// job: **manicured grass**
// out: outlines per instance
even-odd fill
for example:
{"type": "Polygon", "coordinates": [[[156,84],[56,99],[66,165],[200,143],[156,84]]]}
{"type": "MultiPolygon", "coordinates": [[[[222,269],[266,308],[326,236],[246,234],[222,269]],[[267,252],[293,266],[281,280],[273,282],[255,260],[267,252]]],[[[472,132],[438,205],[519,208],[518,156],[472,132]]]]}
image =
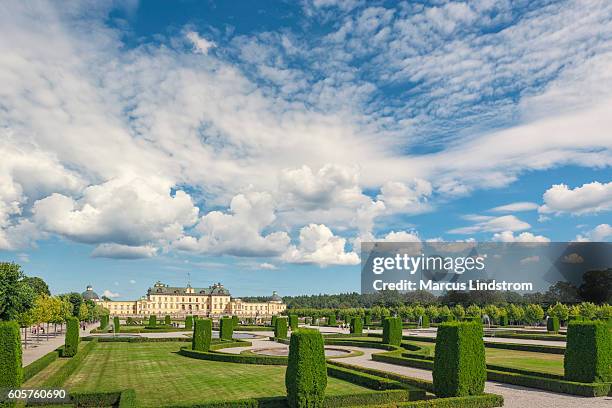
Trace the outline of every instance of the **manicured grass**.
{"type": "MultiPolygon", "coordinates": [[[[140,406],[158,406],[160,401],[177,403],[190,403],[207,401],[278,396],[286,395],[284,380],[286,367],[282,366],[239,364],[192,359],[175,354],[184,343],[99,343],[65,384],[65,388],[72,392],[107,391],[129,388],[134,388],[140,406]]],[[[333,378],[329,378],[326,394],[332,395],[361,393],[371,391],[366,388],[333,378]]]]}
{"type": "Polygon", "coordinates": [[[486,363],[502,366],[521,369],[549,373],[563,375],[564,372],[563,361],[564,356],[559,354],[540,353],[511,350],[486,348],[486,363]]]}
{"type": "MultiPolygon", "coordinates": [[[[54,374],[65,364],[71,359],[68,358],[59,358],[52,362],[46,367],[31,378],[23,384],[22,388],[38,388],[42,387],[45,382],[50,376],[54,374]]],[[[79,342],[78,349],[80,350],[88,343],[86,342],[79,342]]]]}

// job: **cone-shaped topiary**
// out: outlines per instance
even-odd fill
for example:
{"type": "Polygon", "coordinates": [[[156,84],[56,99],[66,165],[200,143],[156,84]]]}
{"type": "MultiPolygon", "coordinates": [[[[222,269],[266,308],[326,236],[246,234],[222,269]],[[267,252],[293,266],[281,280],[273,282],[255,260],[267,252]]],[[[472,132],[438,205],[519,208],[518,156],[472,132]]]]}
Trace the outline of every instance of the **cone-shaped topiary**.
{"type": "Polygon", "coordinates": [[[323,337],[317,329],[306,329],[302,328],[292,333],[289,349],[288,363],[285,380],[287,392],[287,401],[290,408],[315,408],[324,406],[324,399],[327,382],[327,371],[324,350],[324,344],[323,337]]]}
{"type": "Polygon", "coordinates": [[[189,315],[190,316],[186,316],[185,323],[185,329],[188,330],[192,330],[193,328],[193,316],[189,315]]]}
{"type": "Polygon", "coordinates": [[[355,334],[362,334],[363,332],[363,322],[361,318],[362,317],[353,317],[351,318],[350,327],[350,333],[355,334]]]}
{"type": "Polygon", "coordinates": [[[230,317],[225,317],[220,319],[220,338],[223,340],[231,340],[233,336],[234,322],[232,318],[230,317]]]}
{"type": "Polygon", "coordinates": [[[280,316],[276,319],[274,331],[274,335],[276,338],[285,339],[287,338],[287,330],[288,332],[287,326],[288,324],[287,317],[280,317],[280,316]]]}
{"type": "Polygon", "coordinates": [[[573,321],[569,323],[567,333],[567,342],[564,363],[565,378],[570,381],[583,382],[587,383],[596,382],[608,382],[612,381],[612,334],[605,323],[601,321],[586,321],[573,321]]]}
{"type": "Polygon", "coordinates": [[[293,314],[291,315],[289,315],[289,327],[290,327],[292,331],[294,331],[298,329],[298,316],[293,314]]]}
{"type": "Polygon", "coordinates": [[[6,389],[19,388],[23,380],[22,357],[22,353],[19,326],[15,321],[0,321],[0,388],[8,388],[6,389]]]}
{"type": "Polygon", "coordinates": [[[399,346],[401,344],[402,336],[402,323],[401,318],[397,317],[388,317],[383,320],[383,343],[388,344],[399,346]]]}
{"type": "Polygon", "coordinates": [[[192,349],[202,351],[209,351],[212,337],[212,320],[208,319],[196,319],[195,321],[193,338],[192,341],[192,349]]]}
{"type": "Polygon", "coordinates": [[[119,333],[120,329],[120,321],[118,316],[115,316],[113,320],[113,329],[114,333],[119,333]]]}
{"type": "Polygon", "coordinates": [[[79,341],[80,340],[79,333],[79,320],[75,317],[68,317],[66,320],[66,330],[64,350],[63,351],[62,356],[67,357],[72,357],[77,353],[79,341]]]}
{"type": "Polygon", "coordinates": [[[439,325],[436,340],[433,373],[433,381],[435,393],[438,397],[456,397],[483,394],[486,376],[485,347],[484,348],[482,323],[474,322],[447,322],[439,325]]]}

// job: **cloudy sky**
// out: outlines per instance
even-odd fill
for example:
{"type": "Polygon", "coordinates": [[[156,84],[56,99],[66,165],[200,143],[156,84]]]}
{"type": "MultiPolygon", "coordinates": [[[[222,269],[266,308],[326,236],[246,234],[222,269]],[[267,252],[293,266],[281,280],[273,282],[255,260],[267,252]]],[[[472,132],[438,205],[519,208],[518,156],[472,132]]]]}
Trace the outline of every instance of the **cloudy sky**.
{"type": "Polygon", "coordinates": [[[100,293],[126,298],[138,296],[157,279],[174,284],[190,282],[201,287],[220,280],[237,295],[335,292],[359,289],[359,243],[367,240],[604,241],[612,240],[612,2],[606,0],[556,1],[413,1],[409,2],[305,0],[299,1],[163,2],[1,2],[0,12],[0,259],[20,262],[28,274],[45,277],[54,291],[81,290],[89,282],[100,293]]]}

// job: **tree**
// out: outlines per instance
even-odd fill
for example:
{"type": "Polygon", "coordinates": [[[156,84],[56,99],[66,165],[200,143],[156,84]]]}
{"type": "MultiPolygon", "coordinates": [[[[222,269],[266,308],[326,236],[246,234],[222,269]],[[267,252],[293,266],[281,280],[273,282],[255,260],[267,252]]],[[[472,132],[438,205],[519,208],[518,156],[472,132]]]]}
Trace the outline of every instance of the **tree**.
{"type": "Polygon", "coordinates": [[[458,304],[452,308],[452,312],[454,316],[458,319],[462,319],[465,315],[465,310],[462,305],[458,304]]]}
{"type": "Polygon", "coordinates": [[[578,290],[578,294],[581,300],[586,302],[603,303],[612,301],[612,268],[608,268],[607,270],[597,270],[585,272],[582,277],[583,281],[578,290]]]}
{"type": "Polygon", "coordinates": [[[74,292],[72,292],[65,295],[68,300],[72,305],[72,316],[77,317],[78,319],[79,315],[80,307],[83,302],[83,298],[81,294],[74,292]]]}
{"type": "Polygon", "coordinates": [[[47,284],[42,278],[36,277],[23,277],[23,284],[30,286],[37,295],[45,295],[50,296],[51,294],[47,284]]]}
{"type": "Polygon", "coordinates": [[[439,316],[439,308],[434,305],[429,305],[426,309],[425,314],[432,320],[437,319],[439,316]]]}
{"type": "Polygon", "coordinates": [[[525,316],[525,312],[523,308],[514,304],[510,304],[506,309],[509,320],[516,324],[523,320],[525,316]]]}
{"type": "Polygon", "coordinates": [[[545,298],[548,303],[562,302],[563,303],[573,303],[577,302],[577,298],[578,294],[577,289],[572,283],[564,281],[557,281],[554,285],[550,286],[548,290],[545,294],[545,298]]]}
{"type": "Polygon", "coordinates": [[[486,305],[484,309],[483,308],[484,314],[485,314],[492,320],[496,322],[500,315],[500,309],[496,306],[492,304],[489,305],[486,305]]]}
{"type": "Polygon", "coordinates": [[[544,312],[541,306],[537,304],[530,304],[526,306],[525,311],[525,318],[528,323],[533,324],[537,322],[540,322],[544,317],[544,312]]]}
{"type": "Polygon", "coordinates": [[[584,318],[588,320],[592,320],[595,316],[597,308],[598,307],[594,304],[590,302],[583,302],[579,305],[580,311],[580,315],[584,318]]]}
{"type": "Polygon", "coordinates": [[[84,321],[88,320],[89,315],[89,311],[86,305],[87,304],[81,303],[80,307],[79,305],[79,310],[77,316],[79,320],[80,321],[84,321]]]}
{"type": "Polygon", "coordinates": [[[14,263],[0,262],[0,320],[17,320],[20,314],[24,313],[28,310],[33,307],[35,299],[35,293],[31,287],[23,283],[24,276],[20,266],[14,263]]]}
{"type": "Polygon", "coordinates": [[[481,317],[482,311],[480,307],[474,304],[471,304],[466,310],[466,315],[468,316],[477,317],[481,317]]]}
{"type": "Polygon", "coordinates": [[[50,296],[43,294],[36,297],[35,304],[33,309],[34,323],[46,323],[46,337],[48,341],[49,332],[48,327],[52,317],[52,302],[50,296]]]}
{"type": "Polygon", "coordinates": [[[559,302],[557,302],[557,303],[549,307],[547,314],[552,317],[558,317],[560,321],[567,321],[567,320],[569,316],[569,308],[565,305],[559,302]]]}

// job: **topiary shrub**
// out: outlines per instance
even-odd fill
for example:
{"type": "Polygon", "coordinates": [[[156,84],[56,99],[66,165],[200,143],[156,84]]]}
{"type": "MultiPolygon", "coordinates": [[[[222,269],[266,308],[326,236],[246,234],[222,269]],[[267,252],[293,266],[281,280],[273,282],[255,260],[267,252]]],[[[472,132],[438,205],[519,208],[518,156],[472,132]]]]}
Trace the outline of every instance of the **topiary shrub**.
{"type": "Polygon", "coordinates": [[[421,320],[422,326],[420,327],[425,328],[430,328],[430,321],[429,316],[425,315],[422,316],[422,322],[421,320]]]}
{"type": "Polygon", "coordinates": [[[167,325],[171,325],[171,317],[168,315],[165,316],[164,324],[167,325]]]}
{"type": "Polygon", "coordinates": [[[507,315],[503,315],[499,317],[499,326],[508,326],[509,322],[508,317],[507,315]]]}
{"type": "Polygon", "coordinates": [[[274,329],[276,325],[276,321],[278,317],[279,316],[273,315],[271,319],[271,325],[274,329]]]}
{"type": "Polygon", "coordinates": [[[402,336],[402,323],[401,318],[397,317],[388,317],[383,320],[383,344],[389,344],[398,346],[401,344],[402,336]]]}
{"type": "Polygon", "coordinates": [[[559,332],[560,326],[559,318],[557,317],[549,317],[547,320],[547,331],[556,333],[559,332]]]}
{"type": "Polygon", "coordinates": [[[572,381],[589,383],[596,382],[607,382],[612,381],[612,335],[604,322],[598,321],[586,321],[573,321],[569,323],[567,333],[567,342],[564,363],[564,375],[567,380],[572,381]]]}
{"type": "Polygon", "coordinates": [[[0,388],[7,389],[18,388],[21,386],[23,379],[22,354],[19,325],[13,321],[0,321],[0,388]]]}
{"type": "Polygon", "coordinates": [[[118,316],[115,316],[113,320],[113,329],[114,333],[119,333],[120,329],[120,321],[118,316]]]}
{"type": "Polygon", "coordinates": [[[220,338],[223,340],[231,340],[233,336],[234,323],[232,318],[230,317],[225,317],[220,319],[220,338]]]}
{"type": "Polygon", "coordinates": [[[363,322],[361,318],[362,317],[353,317],[351,318],[350,327],[350,333],[355,334],[362,334],[363,332],[363,322]]]}
{"type": "Polygon", "coordinates": [[[212,339],[212,319],[196,319],[195,322],[194,331],[192,341],[192,349],[199,351],[209,351],[212,339]]]}
{"type": "Polygon", "coordinates": [[[291,315],[289,315],[289,327],[290,327],[292,331],[294,331],[298,329],[298,316],[293,314],[291,315]]]}
{"type": "Polygon", "coordinates": [[[100,319],[100,324],[99,328],[101,329],[105,329],[108,326],[109,322],[109,315],[102,315],[100,319]]]}
{"type": "Polygon", "coordinates": [[[274,332],[274,336],[277,338],[282,339],[286,339],[287,337],[287,327],[288,323],[286,317],[278,317],[275,322],[274,332]]]}
{"type": "Polygon", "coordinates": [[[483,394],[486,375],[485,349],[483,339],[483,329],[481,324],[476,322],[448,322],[438,325],[433,370],[433,382],[435,393],[438,397],[456,397],[483,394]]]}
{"type": "Polygon", "coordinates": [[[157,324],[157,319],[155,315],[151,315],[149,318],[149,326],[156,326],[157,324]]]}
{"type": "Polygon", "coordinates": [[[300,329],[292,333],[289,348],[288,364],[285,379],[288,406],[294,408],[315,408],[324,406],[325,391],[327,384],[327,371],[324,350],[324,344],[323,337],[317,329],[300,329]]]}
{"type": "Polygon", "coordinates": [[[234,315],[232,316],[232,320],[234,328],[238,327],[239,323],[239,321],[238,316],[234,315]]]}
{"type": "Polygon", "coordinates": [[[189,315],[190,316],[186,316],[185,323],[185,329],[188,330],[192,330],[193,328],[193,316],[189,315]]]}
{"type": "Polygon", "coordinates": [[[66,320],[66,326],[65,345],[62,354],[63,357],[72,357],[77,353],[79,341],[79,320],[75,317],[68,317],[66,320]]]}
{"type": "Polygon", "coordinates": [[[371,324],[371,312],[367,311],[365,314],[364,319],[364,325],[366,326],[370,326],[371,324]]]}
{"type": "Polygon", "coordinates": [[[332,313],[328,315],[327,320],[327,325],[330,326],[334,326],[338,323],[336,321],[336,317],[335,313],[332,313]]]}

